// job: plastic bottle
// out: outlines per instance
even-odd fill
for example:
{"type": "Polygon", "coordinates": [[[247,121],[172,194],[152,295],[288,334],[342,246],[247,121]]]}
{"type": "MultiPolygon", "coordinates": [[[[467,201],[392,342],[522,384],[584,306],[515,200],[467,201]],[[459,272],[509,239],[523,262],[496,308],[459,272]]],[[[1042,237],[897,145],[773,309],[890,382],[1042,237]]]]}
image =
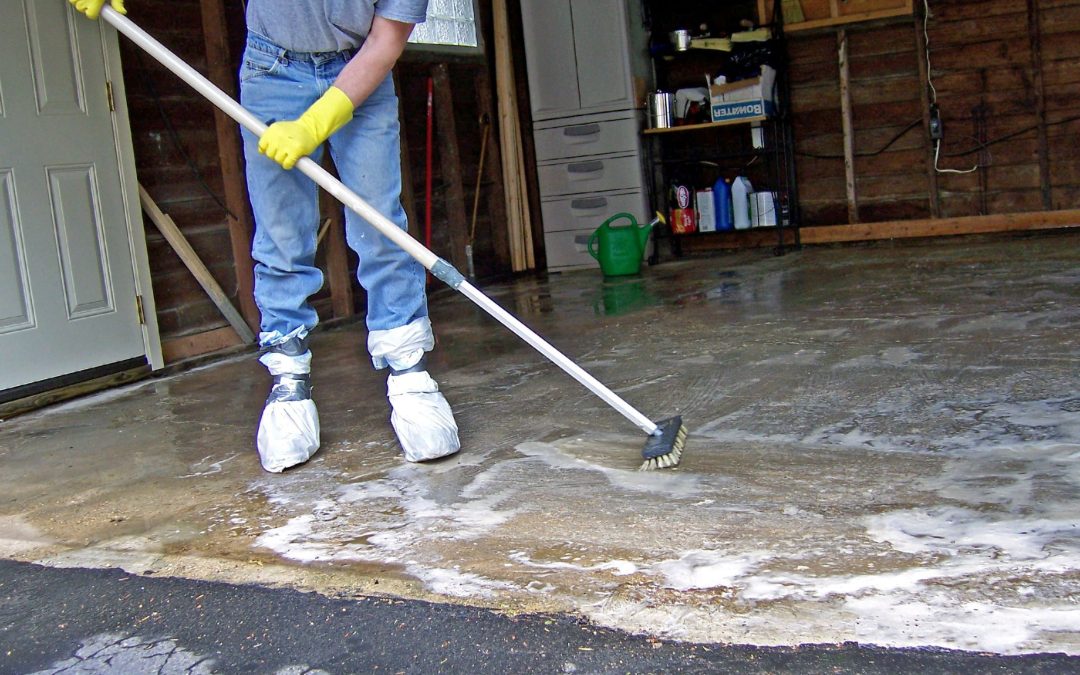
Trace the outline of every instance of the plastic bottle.
{"type": "Polygon", "coordinates": [[[740,176],[735,178],[731,187],[734,228],[737,230],[749,229],[751,225],[749,200],[753,190],[750,181],[746,177],[740,176]]]}
{"type": "Polygon", "coordinates": [[[712,192],[714,203],[714,209],[717,231],[728,231],[732,230],[734,225],[732,214],[732,197],[731,186],[724,177],[719,177],[714,184],[712,192]]]}

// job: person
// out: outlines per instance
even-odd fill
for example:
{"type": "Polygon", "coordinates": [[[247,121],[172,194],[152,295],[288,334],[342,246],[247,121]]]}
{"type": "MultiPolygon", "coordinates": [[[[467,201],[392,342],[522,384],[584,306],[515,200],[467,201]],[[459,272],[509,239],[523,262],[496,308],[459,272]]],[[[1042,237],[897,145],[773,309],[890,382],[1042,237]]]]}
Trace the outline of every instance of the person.
{"type": "MultiPolygon", "coordinates": [[[[305,155],[319,162],[326,141],[342,181],[402,229],[408,227],[401,203],[398,104],[391,73],[415,24],[425,19],[427,0],[248,0],[246,15],[248,35],[240,73],[241,105],[270,125],[262,137],[243,131],[248,189],[256,223],[252,252],[255,263],[255,298],[261,314],[260,361],[274,378],[257,429],[256,444],[263,468],[276,473],[307,461],[320,447],[320,425],[310,380],[312,354],[307,341],[319,318],[307,299],[322,287],[323,274],[314,264],[319,217],[316,184],[293,167],[305,155]]],[[[387,392],[392,411],[391,423],[408,461],[426,461],[459,451],[458,428],[450,406],[426,368],[426,355],[435,345],[427,308],[425,271],[422,266],[354,212],[346,210],[346,240],[359,257],[358,280],[367,292],[367,347],[376,370],[389,369],[387,392]]],[[[78,10],[95,19],[106,0],[69,0],[78,10]]],[[[110,0],[114,9],[124,13],[123,0],[110,0]]]]}

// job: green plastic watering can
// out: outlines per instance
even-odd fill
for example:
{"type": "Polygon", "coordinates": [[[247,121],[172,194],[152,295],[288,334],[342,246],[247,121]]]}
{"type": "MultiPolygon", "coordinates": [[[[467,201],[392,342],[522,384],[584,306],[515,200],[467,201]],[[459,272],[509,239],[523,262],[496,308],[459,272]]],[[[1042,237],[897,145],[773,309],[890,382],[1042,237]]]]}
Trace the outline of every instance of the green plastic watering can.
{"type": "Polygon", "coordinates": [[[639,224],[633,215],[624,212],[613,215],[594,231],[588,243],[588,253],[599,262],[603,275],[611,277],[638,274],[652,228],[655,224],[665,222],[659,212],[651,223],[639,224]],[[627,220],[627,224],[615,226],[613,222],[627,220]]]}

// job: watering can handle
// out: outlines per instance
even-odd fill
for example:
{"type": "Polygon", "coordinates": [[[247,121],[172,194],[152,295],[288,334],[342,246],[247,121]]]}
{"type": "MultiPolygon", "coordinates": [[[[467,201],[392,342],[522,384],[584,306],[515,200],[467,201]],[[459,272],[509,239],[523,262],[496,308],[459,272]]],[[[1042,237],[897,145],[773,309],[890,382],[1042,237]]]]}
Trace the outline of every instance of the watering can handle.
{"type": "Polygon", "coordinates": [[[635,218],[632,214],[625,212],[621,212],[612,216],[602,223],[601,228],[608,226],[615,221],[622,219],[626,219],[630,221],[631,224],[636,226],[638,224],[635,218]]]}
{"type": "Polygon", "coordinates": [[[597,246],[597,242],[600,231],[615,221],[624,218],[629,220],[632,225],[637,225],[636,219],[630,213],[622,212],[614,215],[603,222],[592,234],[589,240],[587,249],[589,254],[595,259],[599,261],[599,254],[597,246]]]}

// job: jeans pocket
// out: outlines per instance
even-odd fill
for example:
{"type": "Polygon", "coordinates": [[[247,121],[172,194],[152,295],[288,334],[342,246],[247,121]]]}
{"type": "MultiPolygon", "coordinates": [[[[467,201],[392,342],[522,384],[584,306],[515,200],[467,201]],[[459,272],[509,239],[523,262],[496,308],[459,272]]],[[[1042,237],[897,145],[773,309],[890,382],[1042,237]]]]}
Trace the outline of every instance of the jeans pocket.
{"type": "Polygon", "coordinates": [[[255,78],[275,74],[288,63],[283,54],[275,55],[259,49],[249,48],[245,52],[240,74],[240,81],[245,82],[255,78]]]}

